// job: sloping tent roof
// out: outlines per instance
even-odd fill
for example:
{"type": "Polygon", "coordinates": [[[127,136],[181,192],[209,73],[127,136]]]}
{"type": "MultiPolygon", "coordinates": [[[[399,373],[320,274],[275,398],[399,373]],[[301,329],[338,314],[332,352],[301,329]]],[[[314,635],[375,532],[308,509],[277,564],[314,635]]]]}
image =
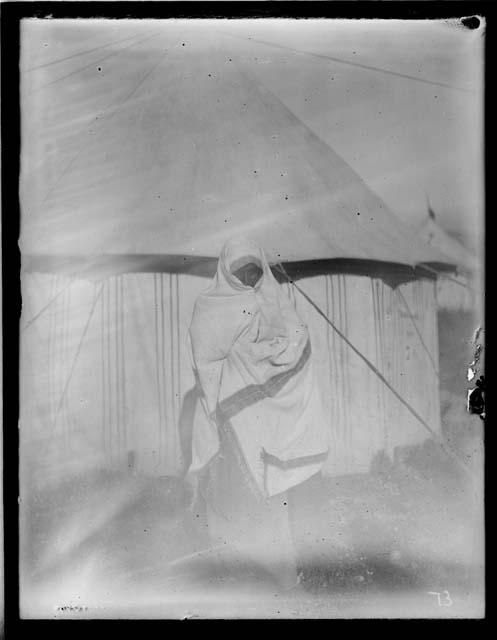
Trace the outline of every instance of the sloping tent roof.
{"type": "Polygon", "coordinates": [[[22,64],[22,117],[23,135],[21,197],[22,210],[20,248],[24,256],[31,254],[91,261],[105,254],[129,256],[130,260],[152,255],[215,258],[226,238],[240,232],[251,236],[263,245],[270,260],[287,262],[321,259],[350,259],[414,265],[422,263],[450,263],[449,258],[412,236],[405,225],[340,157],[293,114],[268,87],[260,83],[247,62],[257,51],[258,43],[231,39],[215,33],[179,30],[172,23],[135,27],[135,36],[108,49],[103,63],[101,50],[83,58],[71,55],[61,64],[42,57],[26,26],[22,64]]]}
{"type": "Polygon", "coordinates": [[[477,258],[471,253],[459,242],[448,234],[432,217],[428,216],[421,224],[419,228],[420,236],[430,245],[437,250],[441,251],[453,261],[454,265],[463,271],[475,272],[478,268],[477,258]]]}

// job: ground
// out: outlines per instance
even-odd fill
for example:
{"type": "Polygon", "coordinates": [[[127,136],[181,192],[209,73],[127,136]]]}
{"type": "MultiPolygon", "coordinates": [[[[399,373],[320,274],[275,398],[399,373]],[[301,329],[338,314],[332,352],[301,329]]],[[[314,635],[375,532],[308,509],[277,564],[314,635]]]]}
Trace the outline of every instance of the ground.
{"type": "Polygon", "coordinates": [[[252,567],[234,564],[225,552],[214,550],[198,553],[210,546],[206,534],[197,524],[197,514],[189,510],[189,486],[176,478],[146,479],[102,470],[42,491],[30,492],[21,531],[24,563],[21,573],[25,616],[69,617],[260,617],[461,617],[481,615],[483,598],[481,496],[463,471],[451,465],[433,443],[428,443],[396,466],[388,465],[369,474],[330,479],[316,476],[292,494],[292,523],[299,556],[301,586],[293,592],[281,592],[271,579],[252,567]]]}

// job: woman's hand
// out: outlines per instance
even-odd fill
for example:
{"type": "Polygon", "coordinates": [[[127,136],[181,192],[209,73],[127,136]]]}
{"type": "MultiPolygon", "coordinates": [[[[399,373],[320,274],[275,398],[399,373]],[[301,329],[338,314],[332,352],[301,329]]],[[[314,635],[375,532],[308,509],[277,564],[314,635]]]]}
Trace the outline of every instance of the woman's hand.
{"type": "Polygon", "coordinates": [[[298,357],[298,353],[302,346],[302,341],[297,339],[292,342],[287,336],[279,336],[269,340],[251,344],[250,349],[252,357],[256,360],[261,361],[267,360],[271,364],[275,366],[284,366],[294,363],[298,357]]]}
{"type": "Polygon", "coordinates": [[[281,355],[288,346],[288,339],[284,337],[275,337],[268,340],[262,340],[258,342],[249,343],[249,349],[254,360],[260,361],[267,360],[271,361],[281,355]]]}

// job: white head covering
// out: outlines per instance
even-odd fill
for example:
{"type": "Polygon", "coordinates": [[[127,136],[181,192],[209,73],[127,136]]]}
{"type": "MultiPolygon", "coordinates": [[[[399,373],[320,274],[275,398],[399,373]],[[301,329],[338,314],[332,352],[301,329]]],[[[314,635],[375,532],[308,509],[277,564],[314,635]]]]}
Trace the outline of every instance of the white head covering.
{"type": "Polygon", "coordinates": [[[201,354],[208,345],[210,358],[226,356],[233,344],[248,325],[257,323],[259,331],[256,343],[261,344],[279,338],[294,342],[307,339],[307,329],[300,320],[286,295],[274,277],[262,249],[244,237],[237,237],[227,241],[222,250],[218,262],[217,271],[212,283],[197,299],[190,332],[194,353],[201,354]],[[247,262],[252,258],[260,264],[263,272],[261,277],[254,287],[243,284],[231,271],[232,266],[241,260],[247,262]]]}

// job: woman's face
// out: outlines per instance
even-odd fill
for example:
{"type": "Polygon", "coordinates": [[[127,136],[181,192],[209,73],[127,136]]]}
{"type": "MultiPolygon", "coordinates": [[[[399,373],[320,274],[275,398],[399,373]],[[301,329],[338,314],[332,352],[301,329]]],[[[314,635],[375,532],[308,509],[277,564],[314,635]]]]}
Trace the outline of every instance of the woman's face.
{"type": "Polygon", "coordinates": [[[231,272],[237,278],[246,286],[254,287],[260,279],[263,273],[262,267],[252,262],[250,262],[231,272]]]}

